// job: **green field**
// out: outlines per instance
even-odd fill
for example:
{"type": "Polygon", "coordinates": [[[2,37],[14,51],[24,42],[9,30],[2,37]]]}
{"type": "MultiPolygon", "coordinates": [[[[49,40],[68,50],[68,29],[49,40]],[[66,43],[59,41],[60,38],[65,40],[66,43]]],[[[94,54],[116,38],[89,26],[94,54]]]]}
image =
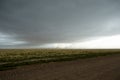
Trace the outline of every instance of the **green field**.
{"type": "Polygon", "coordinates": [[[31,64],[40,63],[54,62],[61,61],[66,61],[80,59],[95,57],[101,56],[105,56],[109,55],[118,54],[120,53],[120,50],[116,49],[117,50],[113,49],[114,50],[110,49],[112,50],[106,49],[81,49],[83,50],[79,49],[0,49],[0,70],[5,70],[15,68],[18,66],[31,64]]]}

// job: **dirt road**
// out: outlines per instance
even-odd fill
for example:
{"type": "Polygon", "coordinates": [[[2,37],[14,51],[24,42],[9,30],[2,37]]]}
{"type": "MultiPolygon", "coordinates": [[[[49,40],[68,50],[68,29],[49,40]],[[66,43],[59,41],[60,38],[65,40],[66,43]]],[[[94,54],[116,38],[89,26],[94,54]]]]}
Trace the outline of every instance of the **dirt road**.
{"type": "Polygon", "coordinates": [[[18,67],[17,69],[4,71],[0,71],[0,80],[120,80],[120,55],[110,55],[112,56],[107,56],[94,58],[84,59],[72,61],[60,62],[54,62],[42,64],[37,64],[25,66],[18,67]]]}

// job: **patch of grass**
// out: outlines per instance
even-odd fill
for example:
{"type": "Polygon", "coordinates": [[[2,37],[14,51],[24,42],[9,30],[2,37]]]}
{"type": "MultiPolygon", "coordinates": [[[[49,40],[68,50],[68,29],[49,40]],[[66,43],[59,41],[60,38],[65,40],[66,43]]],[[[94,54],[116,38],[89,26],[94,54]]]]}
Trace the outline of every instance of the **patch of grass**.
{"type": "Polygon", "coordinates": [[[0,52],[0,71],[4,70],[13,69],[17,67],[18,66],[33,64],[40,63],[56,62],[63,61],[67,61],[79,59],[90,58],[94,57],[103,56],[111,55],[120,53],[120,50],[103,50],[105,49],[97,50],[87,50],[71,49],[1,49],[0,52]]]}

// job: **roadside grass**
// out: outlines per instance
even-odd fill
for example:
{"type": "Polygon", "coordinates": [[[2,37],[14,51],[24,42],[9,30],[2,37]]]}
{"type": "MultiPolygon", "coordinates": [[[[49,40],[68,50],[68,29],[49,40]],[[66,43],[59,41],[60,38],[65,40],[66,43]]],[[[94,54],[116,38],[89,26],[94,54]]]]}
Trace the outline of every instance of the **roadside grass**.
{"type": "Polygon", "coordinates": [[[0,71],[11,69],[13,69],[17,67],[18,66],[33,64],[40,63],[56,62],[65,61],[67,61],[79,59],[89,58],[101,56],[105,56],[109,55],[118,54],[120,53],[120,50],[114,49],[113,50],[111,49],[112,50],[106,49],[85,49],[81,50],[77,49],[1,49],[0,52],[0,71]]]}

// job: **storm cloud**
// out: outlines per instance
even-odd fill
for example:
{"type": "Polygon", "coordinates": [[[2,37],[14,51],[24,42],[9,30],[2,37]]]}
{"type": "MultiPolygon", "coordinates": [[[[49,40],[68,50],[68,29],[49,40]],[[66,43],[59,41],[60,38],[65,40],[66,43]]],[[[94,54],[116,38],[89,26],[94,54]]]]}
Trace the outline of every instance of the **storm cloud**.
{"type": "Polygon", "coordinates": [[[85,41],[95,37],[108,36],[116,35],[120,34],[120,1],[118,0],[0,0],[0,48],[19,48],[40,46],[48,44],[57,43],[69,43],[79,41],[85,41]]]}

